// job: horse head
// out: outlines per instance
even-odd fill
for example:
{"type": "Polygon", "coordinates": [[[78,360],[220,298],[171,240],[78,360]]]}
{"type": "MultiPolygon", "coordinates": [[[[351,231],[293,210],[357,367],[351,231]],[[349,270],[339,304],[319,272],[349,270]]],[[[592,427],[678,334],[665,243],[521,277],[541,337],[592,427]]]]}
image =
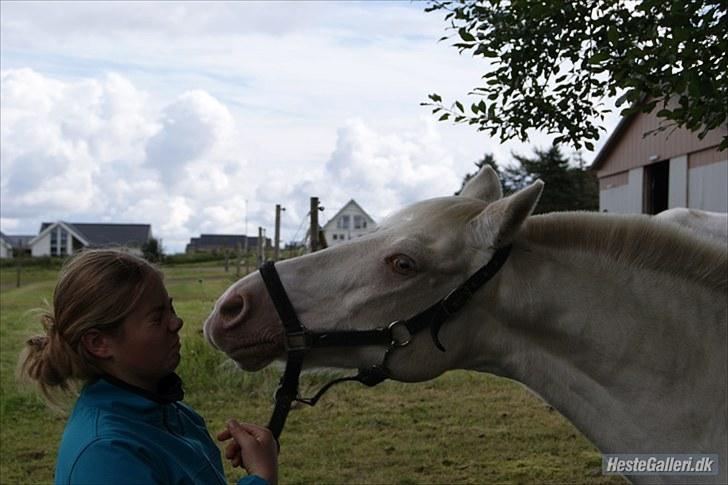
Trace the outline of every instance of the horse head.
{"type": "MultiPolygon", "coordinates": [[[[299,319],[308,331],[331,332],[384,328],[394,321],[408,318],[441,299],[491,259],[496,250],[509,244],[538,201],[543,185],[540,181],[503,199],[499,179],[490,167],[486,167],[468,182],[459,196],[443,197],[418,202],[399,211],[383,221],[375,232],[342,245],[277,263],[277,271],[299,319]]],[[[204,325],[204,333],[211,344],[226,353],[243,369],[256,371],[285,356],[285,331],[260,274],[256,271],[231,285],[218,300],[204,325]]],[[[428,331],[415,334],[410,343],[393,354],[387,364],[391,377],[405,381],[428,380],[458,365],[469,344],[467,330],[456,315],[442,330],[440,338],[447,351],[439,351],[428,331]]],[[[382,363],[387,348],[375,345],[356,347],[316,349],[307,354],[305,365],[346,368],[363,368],[382,363]]]]}

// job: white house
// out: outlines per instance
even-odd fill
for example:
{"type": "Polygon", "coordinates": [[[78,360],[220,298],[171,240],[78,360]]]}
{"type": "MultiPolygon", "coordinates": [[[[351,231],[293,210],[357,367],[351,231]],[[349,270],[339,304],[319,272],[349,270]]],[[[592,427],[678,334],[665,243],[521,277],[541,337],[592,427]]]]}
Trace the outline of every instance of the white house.
{"type": "Polygon", "coordinates": [[[71,223],[59,221],[54,223],[43,223],[38,235],[29,242],[32,256],[66,256],[86,247],[125,247],[131,254],[142,255],[142,247],[152,237],[150,224],[115,224],[71,223]]]}
{"type": "Polygon", "coordinates": [[[377,224],[361,207],[356,201],[352,199],[341,209],[324,225],[323,230],[326,240],[328,246],[331,247],[364,235],[373,231],[377,228],[377,224]]]}
{"type": "Polygon", "coordinates": [[[0,231],[0,258],[4,259],[13,257],[13,250],[12,245],[9,240],[7,240],[4,234],[0,231]]]}
{"type": "Polygon", "coordinates": [[[728,134],[728,126],[724,125],[710,132],[701,141],[696,134],[684,128],[664,131],[653,135],[642,136],[660,125],[655,113],[658,109],[651,113],[635,113],[622,119],[595,159],[591,168],[596,171],[600,188],[600,210],[606,212],[655,214],[674,207],[685,207],[710,211],[728,212],[728,151],[719,151],[718,146],[728,134]]]}

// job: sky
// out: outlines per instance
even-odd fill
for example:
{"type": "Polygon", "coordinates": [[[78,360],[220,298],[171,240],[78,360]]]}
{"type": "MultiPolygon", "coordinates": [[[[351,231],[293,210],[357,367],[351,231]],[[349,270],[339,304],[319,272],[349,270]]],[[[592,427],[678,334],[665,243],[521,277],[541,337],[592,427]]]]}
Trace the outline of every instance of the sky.
{"type": "MultiPolygon", "coordinates": [[[[533,148],[549,147],[552,137],[533,131],[527,142],[513,141],[504,144],[470,127],[439,122],[422,103],[435,91],[446,100],[460,99],[479,82],[486,64],[438,40],[446,33],[442,13],[424,13],[425,3],[388,1],[347,2],[0,2],[0,230],[6,234],[37,234],[42,221],[150,223],[155,237],[161,238],[166,253],[182,252],[189,239],[203,233],[256,235],[260,225],[272,238],[276,203],[284,207],[281,232],[284,242],[303,239],[310,196],[320,197],[322,224],[353,198],[377,221],[406,205],[422,199],[453,194],[484,153],[492,153],[499,165],[511,164],[511,154],[531,155],[533,148]]],[[[604,122],[605,131],[596,147],[598,151],[618,121],[615,115],[604,122]]],[[[587,162],[596,154],[584,151],[587,162]]]]}

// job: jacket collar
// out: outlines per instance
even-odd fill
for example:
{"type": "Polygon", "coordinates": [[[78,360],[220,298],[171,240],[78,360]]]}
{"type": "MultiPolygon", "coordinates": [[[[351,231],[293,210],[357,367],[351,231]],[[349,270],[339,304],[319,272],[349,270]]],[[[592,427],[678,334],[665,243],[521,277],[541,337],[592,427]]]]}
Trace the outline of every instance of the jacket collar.
{"type": "Polygon", "coordinates": [[[158,404],[169,404],[184,399],[184,392],[181,378],[173,372],[160,380],[158,384],[157,392],[154,393],[142,388],[128,383],[108,374],[101,375],[100,378],[113,385],[142,397],[158,404]]]}

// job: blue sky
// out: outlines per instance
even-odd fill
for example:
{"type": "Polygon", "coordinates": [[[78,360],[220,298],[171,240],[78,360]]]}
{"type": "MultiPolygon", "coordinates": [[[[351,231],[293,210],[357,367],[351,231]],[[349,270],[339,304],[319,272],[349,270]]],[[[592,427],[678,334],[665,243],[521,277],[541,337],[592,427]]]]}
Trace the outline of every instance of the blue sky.
{"type": "MultiPolygon", "coordinates": [[[[511,151],[527,155],[533,146],[548,146],[550,137],[533,132],[528,143],[513,141],[504,145],[471,128],[436,122],[427,109],[418,105],[433,91],[448,99],[460,97],[478,84],[484,64],[440,41],[445,25],[439,13],[425,13],[422,2],[1,2],[0,68],[2,72],[2,143],[0,147],[0,227],[8,234],[35,234],[43,221],[150,223],[169,253],[183,250],[185,242],[201,233],[244,233],[255,233],[260,225],[272,231],[275,203],[286,205],[282,227],[284,239],[291,239],[308,211],[308,197],[319,196],[325,208],[324,221],[353,197],[376,219],[416,200],[452,193],[483,153],[492,152],[500,164],[509,163],[511,151]]],[[[616,122],[616,116],[605,125],[609,131],[616,122]]]]}

